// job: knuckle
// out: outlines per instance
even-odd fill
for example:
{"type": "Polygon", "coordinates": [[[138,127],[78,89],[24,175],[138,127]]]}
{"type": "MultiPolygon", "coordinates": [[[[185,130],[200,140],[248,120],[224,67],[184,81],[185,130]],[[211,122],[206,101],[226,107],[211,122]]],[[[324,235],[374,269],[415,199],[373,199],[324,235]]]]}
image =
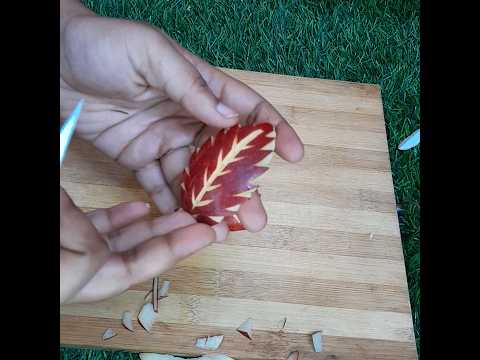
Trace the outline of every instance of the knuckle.
{"type": "Polygon", "coordinates": [[[133,247],[135,248],[129,249],[129,250],[119,254],[119,255],[122,260],[123,265],[124,263],[124,268],[127,275],[127,278],[133,278],[135,273],[134,269],[134,265],[137,261],[138,257],[138,252],[137,248],[133,247]]]}
{"type": "Polygon", "coordinates": [[[186,89],[186,90],[181,99],[181,103],[186,103],[184,102],[188,100],[193,96],[199,96],[197,95],[210,96],[211,94],[210,89],[205,81],[199,73],[196,73],[192,75],[190,84],[186,89]]]}
{"type": "Polygon", "coordinates": [[[215,231],[213,230],[211,226],[206,224],[201,223],[197,223],[193,225],[195,228],[195,233],[199,235],[197,236],[203,238],[209,242],[211,242],[215,241],[216,237],[215,231]]]}
{"type": "Polygon", "coordinates": [[[109,249],[112,253],[115,253],[120,252],[118,246],[117,247],[118,239],[122,237],[122,231],[121,229],[119,230],[115,230],[108,234],[104,235],[103,236],[106,243],[109,249]]]}
{"type": "Polygon", "coordinates": [[[173,235],[171,234],[169,234],[165,236],[166,250],[168,257],[174,261],[176,261],[180,260],[181,256],[175,248],[174,243],[175,239],[173,235]]]}
{"type": "Polygon", "coordinates": [[[203,78],[199,73],[197,73],[193,75],[192,79],[191,88],[195,90],[206,90],[208,89],[208,85],[207,84],[203,78]]]}

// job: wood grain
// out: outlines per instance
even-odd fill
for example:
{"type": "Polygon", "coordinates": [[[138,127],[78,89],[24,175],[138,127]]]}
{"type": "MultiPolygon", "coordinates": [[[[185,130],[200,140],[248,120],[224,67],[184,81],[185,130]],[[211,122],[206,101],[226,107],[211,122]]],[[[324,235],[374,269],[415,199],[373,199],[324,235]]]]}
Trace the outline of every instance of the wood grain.
{"type": "MultiPolygon", "coordinates": [[[[195,356],[203,353],[193,346],[196,337],[217,334],[226,335],[220,350],[236,359],[285,359],[290,351],[299,350],[303,359],[417,359],[402,249],[392,182],[380,91],[379,86],[231,70],[225,70],[258,91],[276,106],[292,125],[305,143],[305,159],[294,166],[274,156],[270,171],[259,181],[263,201],[269,217],[269,225],[260,233],[232,233],[226,243],[213,245],[160,276],[171,281],[169,297],[160,301],[158,318],[151,334],[146,333],[136,321],[134,334],[122,328],[120,321],[122,311],[129,310],[137,314],[151,285],[151,281],[136,285],[120,296],[98,303],[61,306],[61,343],[65,345],[100,347],[195,356]],[[234,330],[249,316],[254,322],[253,341],[248,341],[234,330]],[[310,333],[322,329],[324,336],[324,352],[313,353],[310,333]],[[107,341],[102,341],[101,335],[109,326],[119,335],[107,341]],[[283,331],[278,332],[285,317],[287,321],[283,331]]],[[[149,199],[132,174],[84,142],[74,139],[61,174],[61,183],[83,211],[112,206],[124,201],[149,199]]]]}
{"type": "MultiPolygon", "coordinates": [[[[178,266],[161,276],[172,282],[171,293],[194,294],[203,296],[228,297],[266,301],[273,298],[277,302],[354,309],[387,311],[407,313],[411,310],[405,300],[408,290],[402,286],[384,285],[333,280],[313,280],[306,276],[284,275],[280,277],[276,275],[263,274],[259,276],[255,273],[240,271],[208,269],[200,269],[192,267],[178,266]],[[189,282],[181,281],[186,278],[190,278],[189,282]]],[[[150,291],[148,284],[144,283],[132,286],[132,290],[150,291]]]]}
{"type": "Polygon", "coordinates": [[[219,270],[227,270],[246,271],[258,274],[259,277],[264,274],[277,275],[282,273],[299,276],[304,275],[312,279],[323,279],[344,281],[349,280],[366,283],[379,284],[405,285],[404,263],[400,261],[379,259],[357,258],[351,256],[331,255],[325,255],[320,253],[298,252],[287,250],[257,248],[253,251],[249,247],[218,244],[213,244],[195,256],[182,261],[180,265],[198,268],[213,268],[219,270]],[[381,268],[381,272],[374,271],[381,268]]]}
{"type": "Polygon", "coordinates": [[[380,340],[376,340],[331,336],[324,336],[324,351],[320,353],[314,353],[310,335],[287,332],[254,330],[254,341],[249,341],[230,328],[175,324],[157,322],[151,334],[138,330],[141,326],[134,320],[135,336],[119,325],[119,319],[105,319],[100,323],[97,318],[85,316],[61,316],[62,326],[61,338],[75,339],[78,343],[82,341],[94,347],[115,349],[124,348],[140,352],[156,352],[160,343],[165,353],[188,356],[199,356],[199,351],[193,345],[196,338],[211,334],[224,333],[224,340],[218,352],[225,353],[234,358],[247,360],[260,359],[284,360],[291,351],[299,351],[303,360],[355,360],[359,359],[404,360],[411,359],[416,357],[415,343],[380,340]],[[101,335],[106,327],[110,327],[119,334],[110,340],[102,342],[101,335]]]}
{"type": "MultiPolygon", "coordinates": [[[[254,330],[275,331],[279,330],[279,323],[285,317],[289,318],[284,331],[296,333],[309,334],[319,329],[326,335],[398,341],[411,341],[413,335],[410,328],[410,315],[404,313],[323,307],[270,301],[260,301],[248,299],[228,298],[181,294],[172,294],[161,301],[157,321],[176,324],[193,324],[201,326],[216,326],[232,328],[237,328],[246,318],[253,318],[254,330]]],[[[87,304],[71,305],[62,312],[66,315],[87,316],[101,318],[114,318],[127,309],[137,314],[144,302],[145,292],[141,291],[130,290],[114,299],[97,303],[95,307],[87,304]]]]}

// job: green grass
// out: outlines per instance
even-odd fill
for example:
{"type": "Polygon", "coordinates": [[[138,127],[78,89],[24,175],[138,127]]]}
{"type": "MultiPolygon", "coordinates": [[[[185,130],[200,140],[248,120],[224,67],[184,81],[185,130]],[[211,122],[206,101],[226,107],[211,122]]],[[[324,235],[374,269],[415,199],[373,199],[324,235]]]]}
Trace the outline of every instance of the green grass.
{"type": "MultiPolygon", "coordinates": [[[[420,349],[420,294],[419,283],[420,261],[420,178],[419,165],[420,151],[419,147],[407,152],[400,152],[395,149],[401,140],[419,127],[419,74],[420,68],[419,41],[419,1],[306,1],[182,0],[169,1],[149,0],[86,0],[85,4],[99,14],[109,16],[146,21],[165,30],[185,47],[215,65],[248,70],[311,77],[379,84],[382,90],[391,164],[397,202],[405,211],[400,222],[417,345],[420,349]]],[[[133,359],[137,357],[127,353],[69,349],[62,349],[62,359],[90,360],[109,359],[133,359]]]]}

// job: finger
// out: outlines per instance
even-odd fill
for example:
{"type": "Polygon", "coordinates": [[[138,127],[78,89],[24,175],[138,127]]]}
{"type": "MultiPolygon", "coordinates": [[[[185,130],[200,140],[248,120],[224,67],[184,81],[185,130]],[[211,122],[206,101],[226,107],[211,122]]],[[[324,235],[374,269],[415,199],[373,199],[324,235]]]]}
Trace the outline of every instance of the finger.
{"type": "Polygon", "coordinates": [[[224,102],[242,114],[247,114],[252,123],[268,122],[275,126],[277,134],[276,149],[277,154],[287,161],[294,162],[300,161],[303,157],[304,148],[300,139],[294,130],[288,123],[272,105],[248,86],[205,63],[200,63],[198,66],[199,71],[208,79],[207,82],[215,94],[224,102]]]}
{"type": "Polygon", "coordinates": [[[201,124],[197,122],[192,124],[192,117],[186,118],[173,117],[168,119],[164,119],[153,124],[136,138],[132,139],[116,158],[119,163],[131,169],[138,170],[155,160],[160,158],[173,149],[190,145],[201,128],[201,124]]]}
{"type": "Polygon", "coordinates": [[[175,178],[179,176],[188,165],[192,152],[190,147],[181,147],[183,148],[176,149],[168,153],[160,159],[161,167],[165,176],[166,181],[171,185],[175,178]]]}
{"type": "Polygon", "coordinates": [[[142,202],[132,202],[128,203],[120,204],[107,209],[98,209],[88,213],[87,216],[98,231],[102,234],[106,234],[125,226],[147,215],[150,209],[150,204],[142,202]]]}
{"type": "Polygon", "coordinates": [[[258,232],[262,230],[266,225],[267,221],[267,215],[259,196],[257,192],[253,193],[251,198],[246,201],[241,205],[238,216],[245,229],[251,232],[258,232]]]}
{"type": "Polygon", "coordinates": [[[136,172],[136,178],[145,190],[150,196],[161,213],[165,214],[173,212],[178,206],[178,202],[165,179],[159,161],[154,161],[136,172]]]}
{"type": "Polygon", "coordinates": [[[281,121],[276,127],[276,133],[277,138],[275,148],[275,152],[285,160],[293,163],[298,162],[303,159],[304,153],[304,148],[303,144],[300,139],[296,133],[287,121],[281,121]]]}
{"type": "Polygon", "coordinates": [[[222,102],[239,112],[240,116],[245,115],[249,115],[255,123],[262,122],[269,122],[276,127],[277,135],[276,150],[277,154],[287,161],[294,162],[300,161],[303,157],[304,149],[302,142],[294,130],[275,108],[259,94],[245,84],[234,78],[228,75],[187,51],[179,45],[172,39],[165,35],[173,46],[194,66],[205,80],[212,91],[222,102]]]}
{"type": "Polygon", "coordinates": [[[182,56],[161,33],[156,32],[152,40],[148,43],[147,61],[142,62],[149,64],[141,69],[142,74],[150,86],[164,90],[171,99],[179,103],[195,117],[201,121],[207,124],[218,127],[228,127],[234,125],[237,121],[238,113],[217,99],[197,69],[182,56]]]}
{"type": "Polygon", "coordinates": [[[75,205],[73,201],[63,188],[60,187],[60,205],[61,209],[60,216],[60,224],[61,246],[66,249],[77,253],[94,254],[100,254],[108,252],[108,248],[102,237],[98,233],[95,228],[84,213],[75,205]]]}
{"type": "MultiPolygon", "coordinates": [[[[137,179],[142,186],[152,198],[155,204],[161,213],[169,213],[178,207],[177,201],[170,188],[168,182],[168,178],[165,178],[161,163],[157,159],[165,156],[169,157],[169,154],[176,152],[176,149],[188,146],[192,143],[197,133],[202,127],[198,124],[191,124],[188,119],[182,119],[172,118],[158,124],[158,131],[152,129],[133,141],[125,150],[119,158],[119,162],[132,168],[134,164],[141,165],[137,167],[136,175],[137,179]]],[[[169,171],[165,175],[170,176],[169,171]]],[[[171,170],[170,166],[167,171],[171,170]]]]}
{"type": "Polygon", "coordinates": [[[93,302],[112,297],[121,293],[129,289],[131,285],[128,278],[126,269],[122,258],[120,254],[112,254],[108,260],[104,265],[75,295],[65,303],[82,303],[93,302]]]}
{"type": "Polygon", "coordinates": [[[198,223],[190,226],[179,229],[165,236],[152,239],[138,246],[135,250],[124,255],[124,261],[129,273],[130,281],[133,283],[144,281],[170,268],[178,262],[188,256],[205,247],[216,240],[216,234],[213,228],[207,225],[198,223]]]}
{"type": "Polygon", "coordinates": [[[194,146],[199,147],[205,143],[211,136],[215,136],[218,132],[219,130],[218,128],[210,127],[204,127],[198,134],[196,138],[195,137],[194,146]]]}
{"type": "Polygon", "coordinates": [[[138,246],[135,251],[124,254],[114,254],[95,276],[76,296],[71,302],[87,302],[101,300],[124,292],[134,284],[148,280],[167,270],[179,261],[205,247],[217,239],[225,238],[229,229],[223,224],[212,227],[202,224],[196,224],[177,230],[167,235],[154,238],[138,246]]]}
{"type": "Polygon", "coordinates": [[[98,135],[94,138],[93,143],[97,148],[112,158],[117,159],[120,155],[134,139],[140,136],[155,123],[162,121],[166,118],[174,114],[178,111],[179,106],[171,101],[157,100],[154,104],[128,115],[125,119],[125,114],[114,112],[115,116],[122,115],[124,120],[119,120],[114,124],[109,124],[103,129],[99,129],[97,133],[98,135]]]}
{"type": "Polygon", "coordinates": [[[167,154],[160,159],[161,166],[166,179],[173,194],[176,199],[180,199],[180,184],[183,179],[182,174],[184,170],[188,165],[189,160],[191,155],[191,151],[189,147],[182,147],[184,148],[177,149],[167,154]]]}
{"type": "Polygon", "coordinates": [[[155,237],[165,235],[179,228],[191,225],[196,223],[195,219],[190,215],[180,209],[179,211],[172,214],[163,216],[150,220],[138,222],[116,231],[109,236],[108,239],[110,246],[113,252],[122,252],[127,251],[137,246],[141,243],[155,237]]]}
{"type": "Polygon", "coordinates": [[[132,283],[144,281],[161,273],[169,269],[178,262],[191,255],[215,241],[221,241],[228,235],[228,227],[224,224],[219,224],[211,227],[207,225],[198,223],[190,226],[179,229],[161,238],[156,238],[137,247],[135,252],[128,253],[124,258],[125,263],[130,273],[130,278],[132,283]]]}
{"type": "Polygon", "coordinates": [[[109,250],[107,244],[86,216],[73,202],[66,192],[60,186],[60,206],[61,210],[60,217],[60,299],[61,303],[65,302],[81,289],[107,261],[109,254],[109,250]]]}

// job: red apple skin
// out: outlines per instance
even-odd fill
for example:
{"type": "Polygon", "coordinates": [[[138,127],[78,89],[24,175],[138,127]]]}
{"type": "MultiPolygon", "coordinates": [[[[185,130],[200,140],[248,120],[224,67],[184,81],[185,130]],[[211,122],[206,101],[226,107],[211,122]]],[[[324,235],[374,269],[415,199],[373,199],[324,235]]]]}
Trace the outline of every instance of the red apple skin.
{"type": "Polygon", "coordinates": [[[183,180],[181,184],[181,204],[182,208],[196,218],[197,222],[214,225],[222,221],[226,223],[231,231],[245,230],[237,215],[240,205],[249,199],[257,187],[251,184],[251,181],[266,172],[275,147],[275,132],[273,127],[269,122],[246,126],[236,125],[230,128],[221,130],[193,152],[188,166],[183,173],[183,180]]]}

